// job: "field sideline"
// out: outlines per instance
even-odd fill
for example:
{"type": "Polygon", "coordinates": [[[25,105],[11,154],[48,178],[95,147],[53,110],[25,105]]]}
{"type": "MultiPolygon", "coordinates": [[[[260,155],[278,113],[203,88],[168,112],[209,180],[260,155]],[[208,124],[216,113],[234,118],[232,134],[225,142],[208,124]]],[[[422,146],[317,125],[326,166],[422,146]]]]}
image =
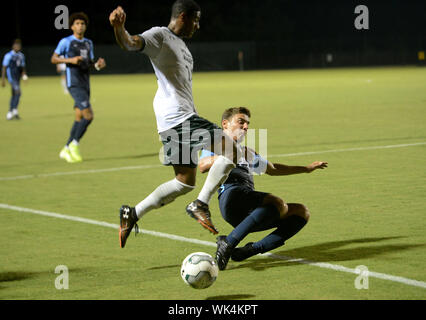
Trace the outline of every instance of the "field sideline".
{"type": "MultiPolygon", "coordinates": [[[[200,115],[218,123],[222,111],[229,106],[244,105],[252,110],[251,128],[268,129],[268,154],[270,161],[304,166],[315,160],[329,161],[329,169],[311,174],[282,177],[255,177],[256,189],[273,193],[290,202],[301,202],[308,206],[312,214],[310,222],[300,233],[269,255],[259,256],[240,263],[231,262],[212,287],[201,291],[188,288],[179,277],[180,263],[187,254],[198,250],[214,254],[215,238],[185,215],[184,207],[200,190],[206,176],[199,174],[196,191],[144,217],[139,227],[147,231],[130,239],[125,249],[119,249],[117,235],[118,209],[123,203],[135,204],[161,183],[172,178],[172,169],[160,166],[158,159],[159,143],[152,106],[156,85],[154,74],[92,76],[92,103],[96,118],[82,142],[83,163],[70,165],[60,160],[58,154],[66,140],[73,120],[71,99],[63,94],[57,77],[31,77],[22,87],[23,94],[20,111],[23,120],[5,122],[10,89],[1,90],[0,101],[5,114],[0,121],[0,225],[2,246],[0,250],[0,299],[338,299],[422,299],[426,298],[424,194],[425,190],[426,128],[424,124],[426,113],[426,69],[413,67],[350,69],[194,73],[194,98],[200,115]],[[55,268],[58,264],[69,267],[69,290],[55,289],[55,268]],[[356,289],[357,266],[366,266],[371,273],[367,289],[356,289]],[[62,214],[57,217],[43,213],[62,214]],[[175,235],[175,240],[163,235],[175,235]]],[[[219,215],[217,200],[213,199],[211,205],[213,220],[223,235],[232,229],[219,215]]],[[[268,233],[251,234],[243,243],[255,240],[268,233]]]]}

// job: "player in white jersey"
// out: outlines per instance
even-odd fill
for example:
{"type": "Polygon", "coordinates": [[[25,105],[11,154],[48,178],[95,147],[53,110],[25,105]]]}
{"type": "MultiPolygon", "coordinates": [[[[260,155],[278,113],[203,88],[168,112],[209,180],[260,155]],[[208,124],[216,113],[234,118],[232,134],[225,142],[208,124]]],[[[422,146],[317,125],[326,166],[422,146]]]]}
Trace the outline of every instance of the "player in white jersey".
{"type": "Polygon", "coordinates": [[[183,39],[192,37],[195,32],[200,28],[201,11],[199,5],[192,0],[178,0],[173,4],[170,24],[166,27],[154,27],[138,35],[130,35],[125,28],[126,14],[120,6],[109,15],[110,22],[114,29],[115,36],[119,46],[128,51],[139,51],[148,56],[153,66],[158,82],[158,89],[153,102],[159,133],[164,145],[164,164],[173,166],[175,175],[174,179],[163,184],[142,201],[134,207],[123,205],[120,209],[120,230],[119,234],[120,246],[124,247],[128,236],[138,220],[145,214],[153,209],[161,207],[173,201],[178,197],[191,191],[195,188],[196,170],[198,163],[198,151],[203,148],[213,150],[220,155],[210,170],[204,185],[197,199],[189,204],[186,208],[187,213],[204,227],[214,234],[218,233],[211,220],[208,203],[221,184],[225,181],[229,173],[235,166],[238,156],[242,152],[241,147],[223,133],[220,127],[198,116],[194,103],[192,93],[192,82],[193,58],[183,39]]]}

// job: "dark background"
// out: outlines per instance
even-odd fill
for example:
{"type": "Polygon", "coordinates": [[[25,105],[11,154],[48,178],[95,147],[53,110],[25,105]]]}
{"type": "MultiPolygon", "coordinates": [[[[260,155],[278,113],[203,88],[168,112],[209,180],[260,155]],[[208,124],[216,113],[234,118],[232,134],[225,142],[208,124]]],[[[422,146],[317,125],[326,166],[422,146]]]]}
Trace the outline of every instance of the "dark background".
{"type": "MultiPolygon", "coordinates": [[[[227,0],[198,0],[202,9],[201,28],[187,44],[195,57],[195,70],[236,70],[240,68],[238,61],[238,51],[244,51],[244,69],[255,69],[365,65],[423,64],[418,59],[418,52],[426,49],[426,1],[414,0],[378,0],[372,1],[332,0],[314,1],[292,0],[227,0]],[[369,8],[369,30],[358,30],[354,28],[355,7],[362,4],[369,8]],[[327,54],[332,54],[332,62],[326,59],[327,54]]],[[[108,19],[109,13],[118,5],[122,5],[127,13],[126,27],[131,34],[141,33],[153,26],[167,25],[170,18],[170,11],[173,0],[143,1],[128,0],[116,1],[82,0],[33,1],[16,0],[2,4],[3,18],[0,22],[1,34],[0,42],[1,54],[8,50],[14,38],[22,38],[29,66],[37,74],[43,74],[50,56],[60,39],[70,34],[70,30],[56,30],[54,23],[56,16],[54,10],[57,5],[66,5],[70,12],[83,11],[89,15],[90,23],[86,36],[94,41],[96,55],[102,55],[113,63],[108,72],[146,72],[151,71],[146,61],[141,64],[140,57],[122,51],[117,47],[108,19]],[[124,58],[132,61],[132,67],[118,62],[124,58]]]]}

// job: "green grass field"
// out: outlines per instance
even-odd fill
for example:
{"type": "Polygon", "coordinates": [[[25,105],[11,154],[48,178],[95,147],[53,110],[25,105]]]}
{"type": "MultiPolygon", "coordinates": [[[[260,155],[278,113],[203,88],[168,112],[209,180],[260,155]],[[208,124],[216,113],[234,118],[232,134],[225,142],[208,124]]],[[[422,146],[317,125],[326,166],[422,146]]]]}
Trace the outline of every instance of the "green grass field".
{"type": "MultiPolygon", "coordinates": [[[[402,68],[378,68],[194,74],[194,98],[200,115],[218,123],[222,112],[226,107],[244,105],[252,110],[251,128],[268,129],[268,160],[293,165],[306,165],[316,160],[329,161],[329,168],[323,171],[286,177],[255,176],[256,188],[281,196],[285,201],[304,203],[311,210],[311,219],[307,226],[284,246],[272,252],[275,256],[257,256],[240,263],[230,262],[227,270],[220,272],[216,284],[205,290],[195,290],[185,285],[179,275],[181,262],[191,252],[202,251],[214,254],[216,247],[167,237],[172,235],[212,242],[216,239],[185,214],[184,207],[197,196],[206,177],[199,173],[196,190],[171,204],[144,217],[139,226],[143,229],[164,233],[132,235],[125,249],[118,248],[118,208],[125,203],[135,205],[159,185],[173,177],[173,169],[160,166],[158,156],[161,144],[158,138],[152,104],[156,83],[154,75],[93,75],[92,80],[92,103],[96,118],[81,143],[81,149],[85,162],[78,164],[68,164],[57,157],[66,140],[73,120],[72,99],[62,93],[58,77],[32,77],[22,86],[23,94],[20,106],[21,121],[6,121],[10,88],[0,90],[1,119],[0,127],[0,299],[343,299],[426,299],[426,293],[426,172],[424,168],[426,161],[426,68],[406,67],[402,68]],[[69,290],[55,289],[55,267],[63,264],[69,269],[69,290]],[[368,279],[368,289],[356,289],[354,284],[358,275],[349,271],[365,265],[371,273],[368,279]],[[43,215],[43,211],[115,224],[110,226],[43,215]]],[[[216,198],[211,201],[212,218],[222,235],[233,230],[220,216],[216,198]]],[[[265,233],[250,234],[243,243],[261,238],[265,233]]]]}

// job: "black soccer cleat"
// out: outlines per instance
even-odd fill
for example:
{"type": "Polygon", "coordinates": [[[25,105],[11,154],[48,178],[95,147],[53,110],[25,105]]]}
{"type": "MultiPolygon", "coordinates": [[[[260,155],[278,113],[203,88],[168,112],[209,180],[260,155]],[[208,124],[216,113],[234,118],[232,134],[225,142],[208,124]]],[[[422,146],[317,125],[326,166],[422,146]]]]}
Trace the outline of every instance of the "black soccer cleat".
{"type": "Polygon", "coordinates": [[[226,240],[226,236],[220,236],[218,237],[217,238],[217,243],[216,260],[220,271],[221,270],[225,270],[232,253],[234,249],[226,240]]]}
{"type": "Polygon", "coordinates": [[[205,228],[214,234],[218,234],[218,231],[213,224],[211,220],[211,216],[208,205],[202,202],[197,199],[189,204],[186,208],[186,210],[187,214],[198,222],[205,228]]]}
{"type": "Polygon", "coordinates": [[[136,213],[135,208],[130,207],[126,205],[123,205],[120,209],[120,223],[119,234],[120,248],[124,248],[128,237],[132,230],[134,226],[135,228],[135,234],[139,233],[139,228],[137,224],[138,219],[136,213]]]}
{"type": "Polygon", "coordinates": [[[244,247],[236,248],[233,251],[231,257],[232,260],[237,262],[245,260],[251,257],[260,253],[258,250],[253,247],[253,242],[248,242],[244,247]]]}

